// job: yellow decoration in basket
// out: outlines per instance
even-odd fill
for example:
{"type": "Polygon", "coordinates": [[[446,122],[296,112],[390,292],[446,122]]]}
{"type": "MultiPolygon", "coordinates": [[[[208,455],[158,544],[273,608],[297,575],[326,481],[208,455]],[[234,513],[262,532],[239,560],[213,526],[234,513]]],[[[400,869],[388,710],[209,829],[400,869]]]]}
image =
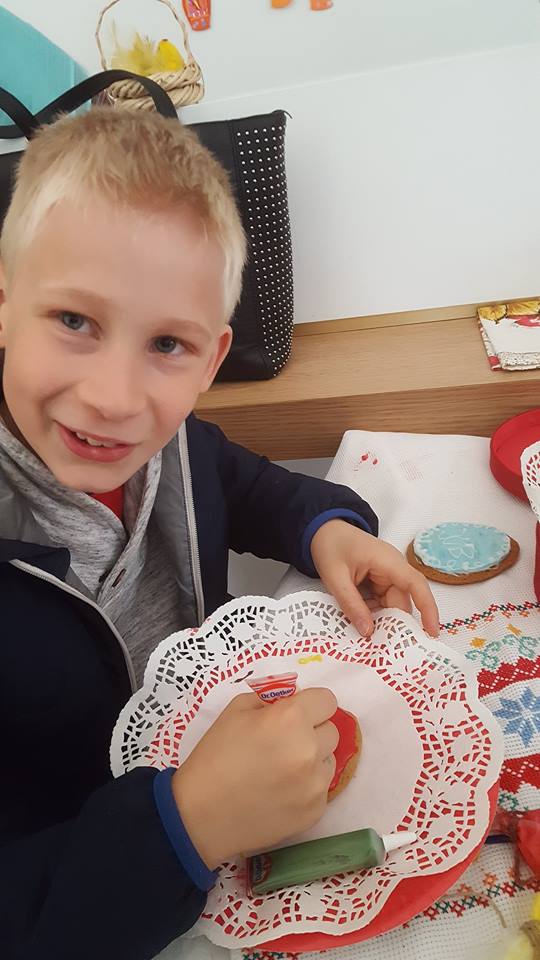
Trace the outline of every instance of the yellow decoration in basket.
{"type": "Polygon", "coordinates": [[[115,30],[114,35],[115,48],[111,60],[111,67],[118,69],[125,69],[144,76],[150,76],[156,73],[178,71],[184,69],[185,63],[179,51],[171,41],[163,39],[157,43],[146,36],[136,32],[132,43],[130,47],[122,47],[118,42],[115,30]]]}
{"type": "Polygon", "coordinates": [[[182,70],[185,66],[185,61],[177,48],[172,42],[167,39],[161,39],[158,44],[158,53],[161,64],[160,70],[167,72],[173,72],[182,70]]]}

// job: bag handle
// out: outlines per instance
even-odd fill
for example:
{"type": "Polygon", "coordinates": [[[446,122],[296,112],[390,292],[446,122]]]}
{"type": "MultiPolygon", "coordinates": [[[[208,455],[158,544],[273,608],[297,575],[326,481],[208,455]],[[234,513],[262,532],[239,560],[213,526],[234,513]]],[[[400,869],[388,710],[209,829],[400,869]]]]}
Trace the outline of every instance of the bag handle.
{"type": "Polygon", "coordinates": [[[0,86],[0,109],[8,115],[15,123],[11,125],[0,125],[0,139],[14,139],[24,136],[30,139],[34,130],[34,116],[21,101],[5,89],[0,86]]]}
{"type": "Polygon", "coordinates": [[[30,140],[39,126],[53,121],[59,112],[72,112],[109,87],[112,83],[123,80],[135,80],[143,86],[154,102],[158,112],[167,118],[179,120],[175,106],[169,96],[156,82],[145,76],[140,76],[129,71],[115,69],[101,72],[82,81],[61,95],[33,116],[14,96],[0,88],[0,107],[16,122],[12,125],[0,125],[0,139],[13,139],[24,135],[30,140]]]}

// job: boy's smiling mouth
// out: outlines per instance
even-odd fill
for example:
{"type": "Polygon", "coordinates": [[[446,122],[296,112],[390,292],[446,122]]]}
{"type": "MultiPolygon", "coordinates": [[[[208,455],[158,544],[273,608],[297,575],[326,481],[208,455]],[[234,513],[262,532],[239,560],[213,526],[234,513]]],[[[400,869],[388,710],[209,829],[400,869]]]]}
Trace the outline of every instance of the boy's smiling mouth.
{"type": "Polygon", "coordinates": [[[127,456],[133,449],[135,445],[123,443],[119,441],[71,429],[57,422],[57,424],[61,437],[69,451],[79,457],[96,462],[116,462],[127,456]]]}
{"type": "Polygon", "coordinates": [[[73,433],[81,440],[83,440],[92,446],[98,447],[102,447],[113,448],[120,445],[118,442],[114,441],[103,440],[99,440],[95,438],[90,435],[87,435],[78,431],[70,431],[73,433]]]}

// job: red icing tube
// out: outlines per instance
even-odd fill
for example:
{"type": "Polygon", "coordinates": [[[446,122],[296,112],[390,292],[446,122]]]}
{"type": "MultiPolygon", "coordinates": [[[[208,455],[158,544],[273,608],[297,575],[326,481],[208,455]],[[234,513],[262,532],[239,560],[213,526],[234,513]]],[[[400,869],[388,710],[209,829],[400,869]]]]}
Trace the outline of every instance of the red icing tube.
{"type": "Polygon", "coordinates": [[[347,764],[355,754],[358,748],[357,739],[357,720],[352,714],[338,707],[335,714],[331,717],[331,721],[337,728],[339,736],[339,741],[334,754],[336,761],[336,766],[335,773],[329,788],[330,793],[335,789],[347,764]]]}
{"type": "Polygon", "coordinates": [[[265,677],[247,679],[246,682],[263,703],[272,703],[280,699],[291,696],[296,692],[298,674],[293,672],[276,675],[269,675],[265,677]]]}
{"type": "MultiPolygon", "coordinates": [[[[337,786],[344,770],[348,763],[358,750],[357,735],[357,721],[354,715],[338,707],[331,720],[338,730],[339,738],[338,744],[334,752],[336,763],[335,773],[329,788],[329,792],[333,791],[337,786]]],[[[281,699],[292,696],[296,692],[298,673],[291,672],[277,675],[269,675],[265,677],[246,679],[246,682],[261,701],[267,704],[271,704],[281,699]]]]}

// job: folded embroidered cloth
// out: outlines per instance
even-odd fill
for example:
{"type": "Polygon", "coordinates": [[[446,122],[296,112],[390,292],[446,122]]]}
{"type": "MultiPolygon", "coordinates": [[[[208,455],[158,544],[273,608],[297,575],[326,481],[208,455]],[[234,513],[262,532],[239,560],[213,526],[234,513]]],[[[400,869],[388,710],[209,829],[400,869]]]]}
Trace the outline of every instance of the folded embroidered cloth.
{"type": "Polygon", "coordinates": [[[494,370],[523,370],[540,368],[540,298],[524,301],[479,307],[477,312],[480,329],[490,365],[494,370]]]}

